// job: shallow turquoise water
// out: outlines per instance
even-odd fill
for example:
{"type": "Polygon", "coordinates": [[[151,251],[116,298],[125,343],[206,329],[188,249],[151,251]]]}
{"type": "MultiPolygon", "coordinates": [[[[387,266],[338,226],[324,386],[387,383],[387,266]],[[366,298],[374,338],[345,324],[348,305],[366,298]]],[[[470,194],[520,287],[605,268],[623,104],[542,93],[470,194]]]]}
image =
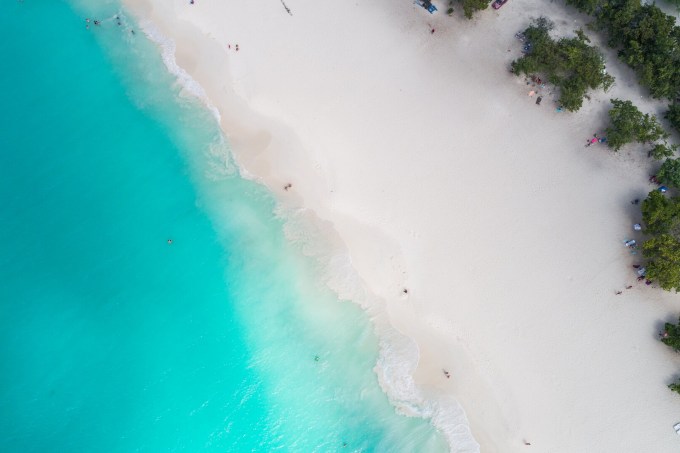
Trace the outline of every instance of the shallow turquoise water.
{"type": "Polygon", "coordinates": [[[121,27],[112,17],[121,10],[111,1],[85,8],[58,1],[0,2],[0,82],[5,90],[0,125],[0,448],[1,452],[87,451],[442,451],[445,444],[426,420],[398,416],[379,387],[373,370],[378,355],[377,341],[365,314],[350,302],[338,300],[320,284],[313,263],[283,237],[283,222],[274,215],[275,201],[260,185],[239,178],[211,114],[185,95],[165,69],[156,50],[123,14],[121,27]],[[104,19],[102,26],[86,30],[83,14],[104,19]]]}

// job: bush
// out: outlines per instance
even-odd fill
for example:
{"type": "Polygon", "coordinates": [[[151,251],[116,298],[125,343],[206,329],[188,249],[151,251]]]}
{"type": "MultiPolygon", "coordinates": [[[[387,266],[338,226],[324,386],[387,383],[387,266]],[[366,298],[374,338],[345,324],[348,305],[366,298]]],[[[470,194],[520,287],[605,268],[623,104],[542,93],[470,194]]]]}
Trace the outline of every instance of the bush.
{"type": "Polygon", "coordinates": [[[619,49],[618,56],[635,71],[641,84],[649,89],[652,96],[656,98],[673,98],[680,93],[680,46],[678,46],[678,37],[680,33],[680,27],[676,26],[674,17],[666,14],[652,3],[643,5],[639,0],[607,0],[598,4],[587,0],[572,0],[576,4],[587,12],[594,3],[598,26],[608,32],[610,46],[619,49]]]}
{"type": "Polygon", "coordinates": [[[575,7],[581,11],[587,14],[592,14],[600,4],[600,0],[567,0],[566,3],[575,7]]]}
{"type": "Polygon", "coordinates": [[[471,19],[476,11],[480,11],[486,9],[489,5],[491,0],[460,0],[462,4],[465,17],[471,19]]]}
{"type": "MultiPolygon", "coordinates": [[[[664,330],[664,334],[661,339],[662,342],[673,349],[673,350],[680,353],[680,325],[675,325],[671,323],[665,323],[664,330]]],[[[680,380],[674,383],[668,385],[669,389],[677,393],[680,393],[680,380]]]]}
{"type": "Polygon", "coordinates": [[[576,30],[576,38],[563,38],[555,41],[550,37],[549,32],[553,27],[553,23],[545,17],[540,17],[533,22],[531,26],[524,31],[527,42],[531,44],[531,51],[519,59],[512,62],[511,67],[512,72],[516,74],[532,75],[536,73],[543,74],[548,81],[560,89],[559,103],[567,110],[576,111],[580,109],[589,89],[603,88],[606,92],[613,84],[615,79],[605,71],[604,58],[598,49],[589,45],[589,40],[582,30],[576,30]]]}
{"type": "Polygon", "coordinates": [[[669,186],[676,188],[680,188],[680,159],[666,159],[657,173],[657,177],[658,181],[669,186]]]}
{"type": "Polygon", "coordinates": [[[646,267],[646,274],[647,278],[657,281],[662,288],[668,291],[677,290],[680,286],[680,242],[673,236],[669,234],[661,234],[650,239],[645,242],[642,247],[643,255],[648,261],[646,267]]]}
{"type": "Polygon", "coordinates": [[[636,142],[642,143],[655,141],[659,139],[668,137],[654,115],[643,114],[633,105],[631,101],[624,101],[617,99],[612,99],[611,102],[613,106],[609,111],[610,125],[607,129],[607,141],[610,147],[617,151],[624,145],[629,143],[636,142]]]}
{"type": "Polygon", "coordinates": [[[659,160],[670,157],[674,155],[677,149],[677,145],[669,145],[665,142],[662,144],[655,144],[653,148],[648,152],[648,156],[654,158],[655,160],[659,160]]]}
{"type": "Polygon", "coordinates": [[[665,113],[664,117],[669,120],[670,123],[675,130],[680,132],[680,102],[675,101],[669,106],[669,110],[665,113]]]}
{"type": "Polygon", "coordinates": [[[680,352],[680,324],[676,325],[671,323],[665,323],[664,328],[664,334],[661,340],[663,343],[672,348],[675,352],[680,352]]]}
{"type": "Polygon", "coordinates": [[[665,196],[656,189],[648,194],[648,197],[642,202],[641,211],[646,234],[654,235],[670,233],[675,234],[680,233],[679,224],[680,226],[680,200],[677,198],[669,198],[665,196]]]}
{"type": "Polygon", "coordinates": [[[680,381],[677,382],[673,384],[670,384],[668,385],[669,389],[677,393],[680,393],[680,381]]]}

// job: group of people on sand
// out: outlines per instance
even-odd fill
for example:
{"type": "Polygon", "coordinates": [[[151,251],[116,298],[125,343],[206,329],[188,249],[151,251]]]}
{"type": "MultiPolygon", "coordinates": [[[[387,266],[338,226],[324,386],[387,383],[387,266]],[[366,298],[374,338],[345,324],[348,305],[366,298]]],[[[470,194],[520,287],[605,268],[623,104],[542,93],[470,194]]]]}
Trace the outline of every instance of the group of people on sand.
{"type": "Polygon", "coordinates": [[[594,144],[595,143],[606,143],[607,140],[606,137],[599,137],[597,133],[595,133],[592,138],[587,139],[587,142],[585,146],[588,147],[594,144]]]}
{"type": "MultiPolygon", "coordinates": [[[[632,267],[636,270],[637,276],[637,281],[640,282],[644,281],[647,286],[651,285],[652,281],[646,277],[646,268],[639,264],[633,264],[632,267]]],[[[638,245],[635,239],[624,239],[624,245],[628,248],[632,249],[630,254],[636,254],[635,250],[638,245]]],[[[649,183],[660,184],[655,174],[649,177],[649,183]]],[[[635,232],[639,232],[643,229],[640,223],[633,224],[633,229],[635,232]]],[[[633,199],[630,204],[638,205],[640,203],[640,199],[633,199]]],[[[633,288],[633,285],[629,285],[624,289],[629,289],[633,288]]],[[[616,295],[622,294],[622,290],[616,291],[616,295]]],[[[660,190],[666,186],[661,186],[660,190]]]]}

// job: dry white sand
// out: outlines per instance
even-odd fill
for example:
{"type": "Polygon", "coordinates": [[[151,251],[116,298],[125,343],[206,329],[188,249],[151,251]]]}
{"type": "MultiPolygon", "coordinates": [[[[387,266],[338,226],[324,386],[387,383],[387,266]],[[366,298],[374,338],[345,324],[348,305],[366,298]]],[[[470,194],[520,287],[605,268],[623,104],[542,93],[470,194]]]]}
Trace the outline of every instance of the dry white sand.
{"type": "Polygon", "coordinates": [[[200,0],[127,0],[128,6],[142,19],[148,18],[177,44],[177,62],[205,88],[208,98],[221,114],[223,127],[244,170],[271,187],[286,208],[305,207],[338,236],[370,293],[384,302],[390,324],[417,342],[421,358],[413,375],[422,393],[435,401],[454,397],[465,408],[473,434],[484,452],[677,452],[680,442],[671,425],[680,420],[680,398],[666,388],[680,370],[680,358],[656,340],[663,322],[677,318],[677,296],[636,283],[632,266],[637,260],[621,243],[634,236],[631,225],[639,220],[639,208],[629,202],[653,189],[647,182],[649,161],[634,147],[615,155],[602,145],[584,148],[585,139],[604,129],[609,96],[632,99],[646,111],[661,113],[661,104],[644,101],[632,75],[608,50],[608,69],[618,80],[611,94],[596,94],[578,114],[558,113],[546,89],[541,107],[535,104],[524,81],[508,73],[509,62],[520,55],[521,44],[512,36],[534,17],[545,14],[557,22],[556,34],[568,34],[585,19],[557,3],[512,0],[498,11],[488,9],[470,21],[440,13],[431,15],[407,1],[338,1],[286,0],[291,16],[279,0],[245,2],[200,0]]]}

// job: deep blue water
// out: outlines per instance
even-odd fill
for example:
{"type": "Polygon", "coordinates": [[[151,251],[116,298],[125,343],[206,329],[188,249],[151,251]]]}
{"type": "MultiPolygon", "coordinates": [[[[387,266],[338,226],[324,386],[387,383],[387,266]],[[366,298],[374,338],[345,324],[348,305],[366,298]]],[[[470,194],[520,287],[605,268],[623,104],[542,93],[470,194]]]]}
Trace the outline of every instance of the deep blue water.
{"type": "Polygon", "coordinates": [[[0,3],[0,85],[3,89],[0,131],[0,448],[3,452],[90,451],[438,451],[444,448],[440,437],[426,421],[397,415],[378,385],[373,369],[378,354],[377,341],[365,314],[350,302],[339,300],[322,285],[312,263],[283,235],[283,221],[274,215],[275,201],[263,187],[239,177],[212,115],[197,102],[185,96],[162,64],[158,51],[123,13],[120,27],[112,17],[122,12],[114,2],[92,2],[91,12],[104,20],[100,27],[85,28],[84,7],[57,0],[7,1],[0,3]]]}

